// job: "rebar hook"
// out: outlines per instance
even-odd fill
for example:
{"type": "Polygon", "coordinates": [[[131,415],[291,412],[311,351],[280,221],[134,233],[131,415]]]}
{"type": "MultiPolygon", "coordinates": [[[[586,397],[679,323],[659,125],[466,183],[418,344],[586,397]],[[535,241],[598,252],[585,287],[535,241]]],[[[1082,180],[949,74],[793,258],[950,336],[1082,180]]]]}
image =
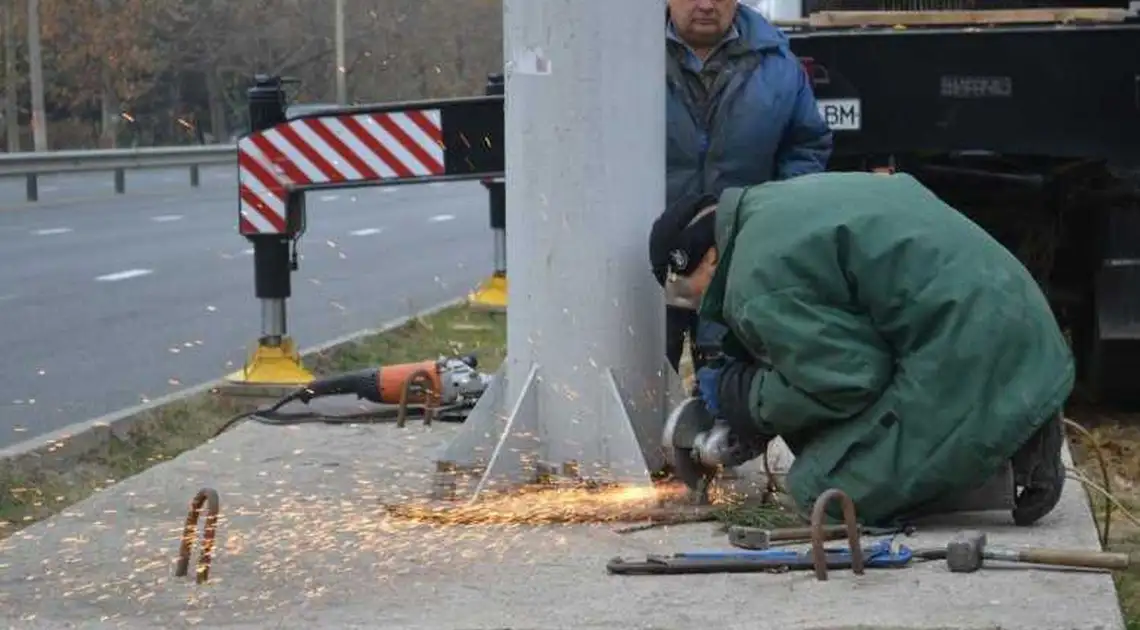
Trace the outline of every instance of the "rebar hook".
{"type": "Polygon", "coordinates": [[[201,585],[207,581],[216,534],[220,505],[218,493],[213,488],[201,488],[192,500],[183,531],[175,573],[175,577],[185,577],[188,572],[192,547],[197,535],[198,524],[203,504],[206,508],[206,517],[201,550],[196,569],[196,582],[201,585]]]}
{"type": "Polygon", "coordinates": [[[431,426],[433,418],[433,404],[442,392],[435,392],[434,384],[431,373],[426,370],[420,369],[410,374],[403,384],[400,397],[396,424],[397,428],[405,428],[407,420],[408,408],[410,400],[412,387],[417,383],[425,384],[423,419],[425,426],[431,426]]]}
{"type": "Polygon", "coordinates": [[[832,488],[822,493],[817,499],[812,510],[811,521],[812,556],[815,575],[818,580],[825,582],[828,578],[827,560],[824,545],[825,538],[824,521],[828,505],[835,499],[840,499],[842,506],[843,518],[847,533],[849,550],[853,572],[858,575],[864,574],[864,559],[860,541],[860,531],[856,516],[855,506],[851,498],[839,489],[832,488]]]}

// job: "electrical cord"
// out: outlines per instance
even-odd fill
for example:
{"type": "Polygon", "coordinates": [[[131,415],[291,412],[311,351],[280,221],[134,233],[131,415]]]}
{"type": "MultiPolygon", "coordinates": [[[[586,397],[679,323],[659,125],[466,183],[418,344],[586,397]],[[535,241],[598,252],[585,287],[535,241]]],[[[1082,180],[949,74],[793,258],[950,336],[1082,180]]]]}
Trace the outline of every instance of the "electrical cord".
{"type": "Polygon", "coordinates": [[[270,426],[293,426],[305,424],[362,424],[394,421],[401,426],[409,415],[424,417],[427,423],[431,417],[442,420],[462,421],[473,406],[471,402],[463,402],[451,405],[436,407],[430,405],[408,404],[406,396],[402,396],[400,404],[380,407],[358,412],[338,414],[331,414],[306,411],[282,412],[283,408],[293,402],[301,401],[307,404],[312,399],[307,388],[299,388],[269,406],[256,409],[236,415],[225,422],[214,434],[215,438],[248,419],[270,426]]]}
{"type": "Polygon", "coordinates": [[[1114,510],[1118,511],[1123,517],[1134,525],[1140,528],[1140,519],[1123,505],[1112,491],[1111,478],[1106,460],[1102,449],[1098,441],[1090,431],[1078,423],[1067,418],[1062,418],[1064,425],[1078,433],[1089,447],[1098,463],[1102,478],[1102,484],[1097,484],[1090,479],[1083,472],[1066,466],[1066,477],[1079,482],[1088,490],[1094,491],[1102,497],[1104,501],[1103,524],[1098,533],[1102,549],[1108,548],[1111,522],[1114,510]]]}
{"type": "Polygon", "coordinates": [[[1066,469],[1073,479],[1081,483],[1087,488],[1097,491],[1105,500],[1103,522],[1099,535],[1102,548],[1106,548],[1109,541],[1111,522],[1114,507],[1119,507],[1126,517],[1138,524],[1135,517],[1124,508],[1112,493],[1110,475],[1103,451],[1095,437],[1090,431],[1078,423],[1067,418],[1062,418],[1064,425],[1078,433],[1092,452],[1098,463],[1103,483],[1099,486],[1093,483],[1082,472],[1071,469],[1066,469]]]}

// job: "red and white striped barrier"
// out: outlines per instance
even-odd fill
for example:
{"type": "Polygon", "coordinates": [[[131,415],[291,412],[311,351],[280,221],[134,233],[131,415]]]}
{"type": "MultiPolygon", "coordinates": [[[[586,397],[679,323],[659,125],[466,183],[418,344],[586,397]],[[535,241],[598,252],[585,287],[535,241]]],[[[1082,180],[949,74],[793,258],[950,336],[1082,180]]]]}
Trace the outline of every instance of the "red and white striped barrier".
{"type": "Polygon", "coordinates": [[[239,231],[244,235],[287,233],[287,198],[289,191],[313,186],[414,179],[445,175],[446,169],[440,109],[414,109],[377,113],[334,114],[295,119],[243,137],[238,143],[239,187],[240,206],[239,231]]]}

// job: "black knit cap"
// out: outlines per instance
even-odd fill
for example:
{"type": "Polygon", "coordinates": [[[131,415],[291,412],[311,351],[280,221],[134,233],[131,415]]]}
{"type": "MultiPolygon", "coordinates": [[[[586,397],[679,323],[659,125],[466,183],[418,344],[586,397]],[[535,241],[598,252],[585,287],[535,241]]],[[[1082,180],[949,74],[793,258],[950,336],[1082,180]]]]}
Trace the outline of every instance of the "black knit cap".
{"type": "Polygon", "coordinates": [[[701,210],[718,203],[717,196],[707,194],[683,198],[666,209],[653,224],[650,235],[649,254],[653,273],[659,284],[663,286],[669,272],[682,276],[689,276],[697,267],[707,251],[715,246],[715,212],[709,213],[697,221],[692,221],[701,210]]]}

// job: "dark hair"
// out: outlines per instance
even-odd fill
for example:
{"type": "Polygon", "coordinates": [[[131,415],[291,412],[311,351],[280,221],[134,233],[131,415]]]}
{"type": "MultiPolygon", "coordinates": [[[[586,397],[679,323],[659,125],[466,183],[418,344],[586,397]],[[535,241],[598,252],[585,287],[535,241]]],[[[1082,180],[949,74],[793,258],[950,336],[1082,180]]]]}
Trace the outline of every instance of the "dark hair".
{"type": "Polygon", "coordinates": [[[693,272],[707,251],[715,245],[715,212],[709,213],[694,222],[694,219],[701,210],[717,204],[718,197],[707,194],[684,197],[665,210],[653,224],[650,235],[649,252],[652,271],[659,284],[663,285],[669,271],[685,277],[693,272]]]}

